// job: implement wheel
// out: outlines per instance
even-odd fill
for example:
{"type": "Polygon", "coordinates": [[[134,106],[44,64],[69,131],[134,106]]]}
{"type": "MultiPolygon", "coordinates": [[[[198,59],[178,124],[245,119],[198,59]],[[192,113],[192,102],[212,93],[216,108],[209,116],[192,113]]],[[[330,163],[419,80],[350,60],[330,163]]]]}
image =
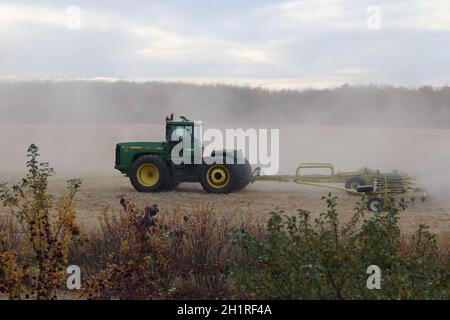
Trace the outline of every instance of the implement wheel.
{"type": "Polygon", "coordinates": [[[350,189],[356,190],[359,186],[365,185],[365,183],[363,179],[362,178],[355,176],[357,177],[352,177],[348,179],[345,183],[345,188],[350,189]]]}
{"type": "Polygon", "coordinates": [[[201,184],[205,191],[209,193],[220,194],[226,194],[232,192],[237,182],[238,175],[237,174],[237,169],[235,165],[221,164],[213,164],[211,165],[205,165],[202,169],[200,173],[200,180],[201,184]]]}
{"type": "Polygon", "coordinates": [[[160,156],[156,155],[144,155],[146,156],[139,157],[133,164],[130,171],[130,179],[131,183],[136,190],[140,192],[158,192],[164,189],[169,179],[169,174],[168,167],[160,156]]]}

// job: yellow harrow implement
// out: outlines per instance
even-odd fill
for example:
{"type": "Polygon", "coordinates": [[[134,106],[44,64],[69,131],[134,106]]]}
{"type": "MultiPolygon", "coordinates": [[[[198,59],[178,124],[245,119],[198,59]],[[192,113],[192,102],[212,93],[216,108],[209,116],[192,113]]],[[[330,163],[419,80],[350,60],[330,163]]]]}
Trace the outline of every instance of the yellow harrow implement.
{"type": "Polygon", "coordinates": [[[381,212],[385,204],[397,200],[414,201],[417,199],[424,201],[428,195],[424,191],[416,187],[414,182],[410,177],[405,174],[395,171],[391,173],[380,173],[380,171],[364,168],[356,171],[335,173],[334,166],[329,163],[303,163],[298,166],[294,175],[261,175],[261,168],[256,168],[253,172],[251,182],[262,181],[291,182],[304,185],[322,187],[346,192],[357,195],[365,195],[368,209],[373,212],[381,212]],[[308,169],[322,169],[329,170],[331,174],[303,174],[308,169]]]}

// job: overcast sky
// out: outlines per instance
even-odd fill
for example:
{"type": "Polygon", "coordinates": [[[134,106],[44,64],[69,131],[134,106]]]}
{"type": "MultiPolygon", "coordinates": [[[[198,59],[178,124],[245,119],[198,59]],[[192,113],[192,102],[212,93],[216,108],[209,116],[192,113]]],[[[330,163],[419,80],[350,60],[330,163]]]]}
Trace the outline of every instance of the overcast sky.
{"type": "Polygon", "coordinates": [[[71,2],[61,1],[16,1],[0,0],[0,77],[18,79],[55,78],[61,79],[80,78],[113,78],[143,80],[179,80],[197,82],[220,82],[279,88],[326,87],[344,84],[387,84],[409,86],[450,84],[450,0],[319,0],[287,1],[249,0],[171,0],[99,1],[75,0],[71,2]]]}

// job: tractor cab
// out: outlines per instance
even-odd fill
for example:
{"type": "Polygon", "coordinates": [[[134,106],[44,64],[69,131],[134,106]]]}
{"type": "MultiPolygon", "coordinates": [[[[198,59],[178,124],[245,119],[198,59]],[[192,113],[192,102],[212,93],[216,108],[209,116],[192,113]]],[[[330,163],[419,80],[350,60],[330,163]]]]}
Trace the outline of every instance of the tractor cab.
{"type": "Polygon", "coordinates": [[[171,150],[179,143],[184,142],[183,149],[181,152],[181,155],[187,152],[191,153],[195,150],[203,150],[202,139],[202,122],[198,121],[192,121],[183,117],[179,120],[173,120],[173,118],[166,118],[166,140],[168,145],[168,149],[171,150]]]}
{"type": "Polygon", "coordinates": [[[166,142],[179,142],[184,140],[188,135],[192,141],[194,130],[195,122],[189,120],[185,118],[180,120],[166,119],[166,142]]]}

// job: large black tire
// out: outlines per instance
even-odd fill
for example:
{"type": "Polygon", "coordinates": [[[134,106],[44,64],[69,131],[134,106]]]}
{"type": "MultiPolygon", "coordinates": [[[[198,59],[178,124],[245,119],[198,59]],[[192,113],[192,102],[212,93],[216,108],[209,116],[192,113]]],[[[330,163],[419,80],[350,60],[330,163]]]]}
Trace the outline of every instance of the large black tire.
{"type": "Polygon", "coordinates": [[[205,191],[209,193],[220,194],[227,194],[235,190],[236,185],[238,181],[238,172],[236,164],[212,164],[210,165],[204,165],[200,171],[200,181],[202,186],[205,191]],[[226,178],[222,177],[226,176],[226,178]]]}
{"type": "Polygon", "coordinates": [[[363,179],[360,177],[356,176],[348,179],[345,183],[345,188],[350,189],[356,190],[357,188],[357,187],[365,185],[365,183],[363,179]]]}
{"type": "Polygon", "coordinates": [[[236,184],[234,192],[240,190],[244,188],[250,183],[252,175],[252,170],[251,166],[247,160],[246,159],[245,164],[240,164],[236,165],[237,167],[238,176],[238,180],[236,184]]]}
{"type": "Polygon", "coordinates": [[[168,186],[170,175],[169,169],[165,162],[159,155],[144,155],[135,160],[130,170],[130,175],[129,175],[131,183],[136,190],[140,192],[160,192],[168,186]]]}

